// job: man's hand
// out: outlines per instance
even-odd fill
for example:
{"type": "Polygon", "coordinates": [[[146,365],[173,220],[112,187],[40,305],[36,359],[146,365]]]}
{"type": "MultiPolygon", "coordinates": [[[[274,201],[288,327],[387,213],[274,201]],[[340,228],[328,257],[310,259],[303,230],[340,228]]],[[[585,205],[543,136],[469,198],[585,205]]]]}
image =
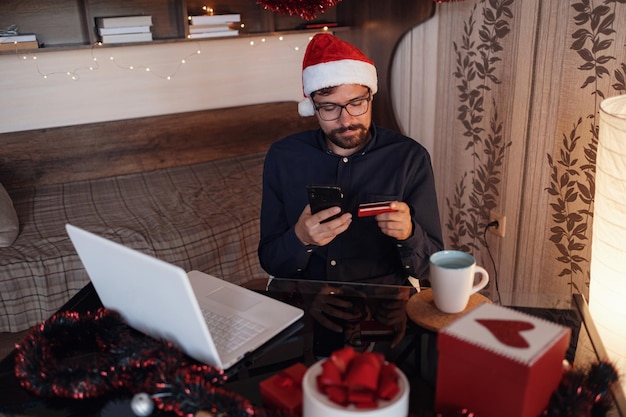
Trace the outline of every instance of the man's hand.
{"type": "Polygon", "coordinates": [[[404,240],[409,238],[413,232],[410,209],[406,203],[396,201],[391,203],[391,208],[396,211],[384,213],[376,215],[376,220],[380,229],[384,234],[399,240],[404,240]]]}
{"type": "Polygon", "coordinates": [[[305,245],[323,246],[328,244],[338,235],[347,230],[352,220],[352,214],[348,213],[344,213],[339,217],[328,222],[322,223],[325,220],[337,214],[342,210],[338,207],[332,207],[318,212],[314,214],[311,213],[310,205],[307,204],[300,216],[295,226],[295,233],[299,240],[305,245]]]}

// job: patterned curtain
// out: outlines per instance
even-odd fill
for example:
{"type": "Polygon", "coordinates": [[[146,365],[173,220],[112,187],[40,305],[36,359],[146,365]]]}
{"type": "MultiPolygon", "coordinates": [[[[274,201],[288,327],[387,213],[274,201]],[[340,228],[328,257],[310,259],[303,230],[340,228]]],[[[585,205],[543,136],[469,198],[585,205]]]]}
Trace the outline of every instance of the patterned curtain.
{"type": "Polygon", "coordinates": [[[626,26],[617,22],[626,22],[626,0],[577,0],[569,1],[521,0],[469,0],[465,2],[438,4],[437,87],[433,161],[437,180],[446,246],[471,252],[493,273],[497,271],[498,288],[503,297],[512,298],[513,302],[557,305],[569,301],[572,292],[588,295],[596,153],[598,134],[598,106],[602,98],[625,93],[626,26]],[[485,232],[491,209],[506,216],[505,238],[500,238],[485,232]]]}

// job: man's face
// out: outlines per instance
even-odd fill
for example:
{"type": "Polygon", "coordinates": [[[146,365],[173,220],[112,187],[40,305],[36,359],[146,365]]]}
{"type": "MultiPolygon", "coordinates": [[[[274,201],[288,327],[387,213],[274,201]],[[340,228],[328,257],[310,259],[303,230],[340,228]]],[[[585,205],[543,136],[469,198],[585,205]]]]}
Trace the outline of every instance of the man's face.
{"type": "Polygon", "coordinates": [[[316,94],[313,99],[317,118],[321,128],[325,134],[330,148],[336,154],[346,156],[353,154],[365,146],[369,139],[369,130],[371,123],[371,104],[367,99],[372,99],[368,87],[356,84],[343,84],[333,89],[331,93],[326,95],[316,94]],[[341,110],[339,117],[335,120],[323,120],[324,118],[329,119],[328,115],[337,110],[341,110]],[[362,115],[353,116],[348,112],[358,113],[364,108],[368,109],[362,115]],[[348,107],[338,109],[336,105],[348,107]]]}

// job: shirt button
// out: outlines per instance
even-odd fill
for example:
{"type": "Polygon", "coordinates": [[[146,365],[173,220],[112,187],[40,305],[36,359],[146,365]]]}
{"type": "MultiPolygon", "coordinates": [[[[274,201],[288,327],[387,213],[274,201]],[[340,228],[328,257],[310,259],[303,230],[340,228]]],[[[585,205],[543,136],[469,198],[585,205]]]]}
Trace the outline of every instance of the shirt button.
{"type": "Polygon", "coordinates": [[[297,272],[302,272],[302,269],[301,268],[297,268],[297,272]]]}
{"type": "Polygon", "coordinates": [[[336,260],[331,260],[330,262],[331,266],[336,266],[337,262],[336,260]]]}
{"type": "Polygon", "coordinates": [[[346,163],[348,162],[348,158],[347,157],[343,157],[343,162],[346,163]]]}
{"type": "Polygon", "coordinates": [[[308,253],[310,253],[314,250],[312,248],[308,248],[306,251],[308,253]]]}
{"type": "Polygon", "coordinates": [[[410,269],[410,265],[405,265],[405,269],[410,269]]]}
{"type": "Polygon", "coordinates": [[[398,243],[397,242],[397,247],[400,248],[402,247],[402,244],[398,243]]]}

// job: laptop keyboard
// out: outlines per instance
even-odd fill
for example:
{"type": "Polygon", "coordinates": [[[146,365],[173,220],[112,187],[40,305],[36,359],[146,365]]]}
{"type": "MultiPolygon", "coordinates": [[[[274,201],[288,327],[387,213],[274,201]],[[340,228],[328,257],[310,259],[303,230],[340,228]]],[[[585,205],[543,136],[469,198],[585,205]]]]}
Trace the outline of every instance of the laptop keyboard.
{"type": "Polygon", "coordinates": [[[231,352],[244,344],[266,329],[263,326],[241,317],[235,316],[228,317],[212,311],[201,309],[204,317],[209,327],[214,342],[219,351],[227,352],[231,352]]]}

